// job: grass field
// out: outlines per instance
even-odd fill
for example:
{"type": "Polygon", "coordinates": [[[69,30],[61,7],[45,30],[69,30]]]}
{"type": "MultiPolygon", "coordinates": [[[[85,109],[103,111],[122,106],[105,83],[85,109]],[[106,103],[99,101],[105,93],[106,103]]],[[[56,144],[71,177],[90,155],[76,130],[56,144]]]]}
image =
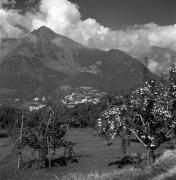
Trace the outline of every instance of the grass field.
{"type": "MultiPolygon", "coordinates": [[[[60,149],[52,159],[52,163],[53,167],[52,170],[44,169],[43,170],[30,168],[30,162],[31,158],[29,153],[29,149],[25,149],[24,154],[24,168],[20,171],[17,170],[17,156],[13,152],[13,141],[9,138],[4,137],[0,138],[0,153],[1,151],[0,160],[0,180],[34,180],[47,179],[47,180],[60,178],[66,175],[75,173],[80,174],[86,174],[90,173],[101,174],[108,172],[116,172],[115,175],[123,167],[127,164],[126,168],[129,168],[128,163],[123,162],[119,161],[123,156],[120,148],[120,141],[121,140],[117,139],[108,144],[102,137],[98,136],[96,131],[89,128],[85,129],[70,129],[68,133],[66,138],[71,141],[75,143],[75,148],[74,150],[76,154],[75,158],[70,160],[65,163],[63,156],[63,149],[60,149]]],[[[132,153],[144,153],[145,151],[143,147],[138,143],[133,143],[128,152],[129,156],[132,153]]],[[[160,152],[164,151],[170,144],[166,144],[158,150],[160,152]]]]}

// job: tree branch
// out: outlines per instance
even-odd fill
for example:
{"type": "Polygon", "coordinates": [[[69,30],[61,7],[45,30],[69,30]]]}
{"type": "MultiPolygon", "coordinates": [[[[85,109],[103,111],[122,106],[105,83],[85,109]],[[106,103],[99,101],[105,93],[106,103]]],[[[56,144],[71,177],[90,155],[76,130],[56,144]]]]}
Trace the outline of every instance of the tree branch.
{"type": "Polygon", "coordinates": [[[143,145],[146,149],[147,146],[136,133],[135,131],[129,128],[130,130],[140,142],[142,145],[143,143],[143,145]]]}
{"type": "Polygon", "coordinates": [[[174,126],[173,128],[169,130],[169,131],[166,135],[166,137],[170,137],[169,134],[170,132],[171,134],[172,130],[176,127],[174,126]]]}
{"type": "Polygon", "coordinates": [[[143,119],[141,115],[139,113],[138,116],[139,116],[141,120],[143,125],[145,126],[144,120],[143,119]]]}
{"type": "Polygon", "coordinates": [[[147,146],[142,140],[136,133],[135,131],[130,128],[125,126],[124,123],[119,120],[121,124],[122,122],[123,126],[124,129],[129,129],[135,136],[144,147],[146,148],[147,146]]]}

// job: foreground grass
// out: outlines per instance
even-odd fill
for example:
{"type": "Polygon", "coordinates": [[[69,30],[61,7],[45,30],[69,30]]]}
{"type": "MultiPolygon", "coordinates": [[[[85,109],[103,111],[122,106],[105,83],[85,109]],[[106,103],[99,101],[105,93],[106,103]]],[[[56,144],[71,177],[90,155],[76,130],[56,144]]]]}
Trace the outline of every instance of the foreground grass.
{"type": "Polygon", "coordinates": [[[65,176],[61,178],[59,178],[55,176],[56,179],[61,180],[175,180],[176,178],[176,150],[169,150],[165,152],[164,153],[158,160],[157,158],[156,162],[150,167],[146,167],[145,169],[137,169],[132,167],[121,169],[123,170],[117,170],[101,173],[101,174],[97,172],[93,173],[85,174],[70,174],[65,176]]]}
{"type": "Polygon", "coordinates": [[[114,170],[102,172],[82,173],[72,173],[65,175],[61,177],[57,176],[54,172],[47,173],[45,173],[42,177],[40,173],[36,173],[32,172],[30,173],[33,173],[33,176],[29,176],[29,171],[27,175],[25,171],[18,172],[20,171],[14,171],[11,169],[9,169],[8,173],[3,175],[3,178],[1,175],[1,180],[22,180],[31,179],[56,180],[175,180],[176,178],[176,150],[168,150],[158,159],[156,161],[151,167],[148,167],[142,170],[143,169],[138,169],[131,167],[127,167],[120,170],[114,170]]]}
{"type": "MultiPolygon", "coordinates": [[[[122,155],[120,148],[120,140],[118,139],[108,146],[105,140],[97,135],[95,130],[90,129],[70,129],[66,139],[73,141],[76,145],[75,147],[76,157],[76,161],[68,161],[67,164],[62,164],[61,161],[63,153],[62,150],[58,151],[55,157],[53,157],[54,162],[52,170],[50,171],[47,169],[33,169],[25,165],[29,165],[30,156],[29,149],[26,149],[24,153],[24,167],[21,171],[17,170],[17,163],[16,155],[11,151],[13,142],[11,142],[9,138],[0,139],[0,150],[1,154],[0,159],[0,180],[160,180],[164,179],[171,180],[172,178],[176,179],[176,174],[175,176],[176,168],[176,151],[168,151],[164,148],[169,145],[167,144],[158,151],[166,151],[162,156],[158,159],[152,167],[143,169],[145,170],[133,168],[128,164],[124,164],[119,167],[119,160],[121,159],[122,155]]],[[[135,152],[141,153],[145,151],[139,143],[133,143],[129,149],[128,154],[135,152]]]]}

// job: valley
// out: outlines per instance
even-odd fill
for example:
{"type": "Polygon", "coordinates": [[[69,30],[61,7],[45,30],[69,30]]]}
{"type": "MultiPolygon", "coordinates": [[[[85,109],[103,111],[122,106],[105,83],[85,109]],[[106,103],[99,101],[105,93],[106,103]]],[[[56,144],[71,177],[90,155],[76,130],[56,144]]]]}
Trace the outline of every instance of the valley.
{"type": "Polygon", "coordinates": [[[135,58],[120,50],[116,49],[104,50],[88,47],[57,33],[44,25],[18,38],[7,38],[2,40],[0,46],[0,149],[1,153],[0,162],[0,179],[5,180],[41,179],[82,180],[102,179],[113,180],[134,180],[138,179],[147,180],[157,177],[169,171],[175,166],[175,159],[169,162],[175,152],[176,123],[175,118],[176,74],[176,68],[174,64],[170,67],[170,59],[176,57],[174,51],[153,46],[149,51],[135,58]],[[168,75],[166,79],[160,77],[161,72],[168,75]],[[165,153],[170,154],[165,157],[165,153]]]}

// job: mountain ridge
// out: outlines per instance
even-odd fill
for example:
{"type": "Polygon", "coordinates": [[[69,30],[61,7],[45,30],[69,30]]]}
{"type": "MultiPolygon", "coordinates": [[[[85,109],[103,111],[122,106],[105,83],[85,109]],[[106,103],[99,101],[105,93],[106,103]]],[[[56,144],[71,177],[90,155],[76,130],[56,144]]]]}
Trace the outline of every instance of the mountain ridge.
{"type": "MultiPolygon", "coordinates": [[[[1,96],[1,89],[10,89],[15,90],[14,97],[30,97],[44,95],[52,95],[63,94],[60,90],[62,86],[67,85],[72,87],[81,86],[90,86],[105,91],[114,91],[129,90],[129,89],[139,85],[148,78],[156,78],[144,65],[127,54],[119,50],[113,50],[105,51],[86,47],[64,36],[57,34],[47,27],[42,27],[37,30],[35,30],[22,38],[16,39],[3,40],[0,47],[0,98],[1,96]]],[[[8,95],[12,97],[12,94],[8,95]]]]}

